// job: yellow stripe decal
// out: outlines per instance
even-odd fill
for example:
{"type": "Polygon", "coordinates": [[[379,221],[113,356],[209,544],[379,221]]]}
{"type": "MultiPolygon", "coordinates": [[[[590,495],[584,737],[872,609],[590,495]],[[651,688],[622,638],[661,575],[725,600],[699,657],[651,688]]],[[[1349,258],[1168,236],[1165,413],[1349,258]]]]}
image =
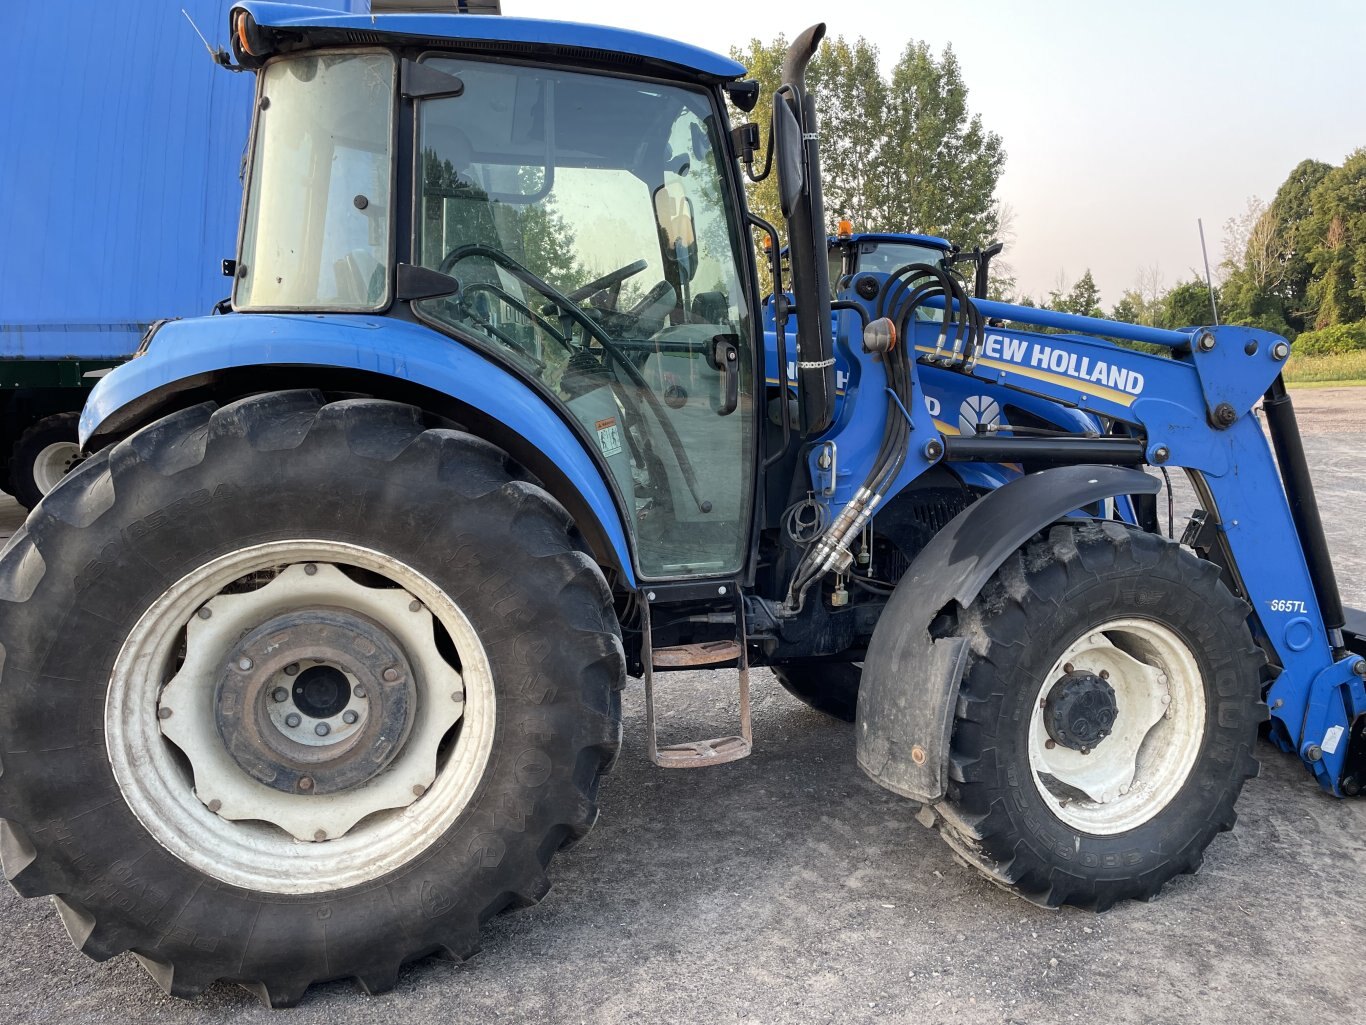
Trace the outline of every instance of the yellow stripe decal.
{"type": "MultiPolygon", "coordinates": [[[[1081,392],[1127,408],[1132,405],[1136,396],[1118,390],[1084,381],[1069,376],[1048,371],[1025,367],[1019,364],[979,357],[976,362],[976,366],[1000,370],[1081,392]]],[[[917,346],[915,351],[931,355],[936,349],[928,346],[917,346]]]]}

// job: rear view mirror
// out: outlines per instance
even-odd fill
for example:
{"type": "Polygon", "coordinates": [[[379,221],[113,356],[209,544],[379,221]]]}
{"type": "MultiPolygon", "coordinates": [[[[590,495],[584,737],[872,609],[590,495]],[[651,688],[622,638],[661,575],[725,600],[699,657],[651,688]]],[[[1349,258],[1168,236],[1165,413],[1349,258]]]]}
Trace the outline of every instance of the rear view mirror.
{"type": "Polygon", "coordinates": [[[696,273],[698,249],[691,201],[682,194],[682,190],[665,185],[657,189],[654,194],[655,211],[665,259],[677,268],[681,280],[690,281],[696,273]]]}

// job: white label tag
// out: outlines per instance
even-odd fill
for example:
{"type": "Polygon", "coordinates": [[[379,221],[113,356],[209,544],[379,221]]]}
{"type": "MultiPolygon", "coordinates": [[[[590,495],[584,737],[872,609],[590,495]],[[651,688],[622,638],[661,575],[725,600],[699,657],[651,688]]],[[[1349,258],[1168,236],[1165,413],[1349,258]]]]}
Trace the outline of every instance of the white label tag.
{"type": "Polygon", "coordinates": [[[611,457],[619,454],[622,450],[620,431],[616,417],[596,421],[595,426],[600,448],[605,457],[611,457]]]}
{"type": "Polygon", "coordinates": [[[1341,738],[1344,732],[1344,728],[1339,725],[1334,725],[1327,730],[1320,746],[1323,752],[1330,755],[1335,753],[1337,749],[1341,738]]]}

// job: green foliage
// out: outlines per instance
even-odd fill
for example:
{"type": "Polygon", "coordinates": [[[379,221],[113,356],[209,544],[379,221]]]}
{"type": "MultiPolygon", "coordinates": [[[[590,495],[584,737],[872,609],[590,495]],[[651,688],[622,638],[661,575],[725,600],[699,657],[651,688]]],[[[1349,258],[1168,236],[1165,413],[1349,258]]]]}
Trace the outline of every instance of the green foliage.
{"type": "Polygon", "coordinates": [[[1292,352],[1304,356],[1333,356],[1356,352],[1366,351],[1366,320],[1347,324],[1337,324],[1322,329],[1301,333],[1294,342],[1292,352]]]}
{"type": "MultiPolygon", "coordinates": [[[[1203,280],[1193,277],[1190,281],[1180,282],[1167,293],[1164,300],[1165,310],[1164,322],[1160,326],[1176,329],[1180,328],[1210,325],[1213,321],[1209,288],[1203,280]]],[[[1215,288],[1215,299],[1219,299],[1219,290],[1215,288]]]]}
{"type": "Polygon", "coordinates": [[[1307,256],[1313,274],[1308,291],[1309,302],[1316,311],[1314,326],[1320,328],[1366,319],[1366,147],[1350,155],[1342,166],[1331,170],[1312,191],[1309,202],[1310,211],[1304,222],[1304,234],[1309,245],[1307,256]]]}
{"type": "MultiPolygon", "coordinates": [[[[812,62],[807,77],[808,89],[816,96],[821,128],[822,187],[830,229],[841,215],[850,217],[858,230],[909,231],[945,236],[966,249],[993,242],[1001,226],[1001,211],[995,192],[1005,159],[1000,136],[985,129],[979,116],[970,112],[960,66],[950,47],[937,57],[924,42],[909,42],[888,79],[879,74],[877,46],[862,37],[849,42],[842,37],[827,41],[812,62]]],[[[756,39],[746,48],[731,51],[761,85],[761,102],[752,115],[762,131],[761,155],[767,142],[774,93],[780,84],[780,69],[787,42],[781,35],[768,44],[756,39]]],[[[773,177],[749,190],[750,207],[761,216],[781,227],[776,181],[773,177]]]]}
{"type": "Polygon", "coordinates": [[[1091,317],[1100,317],[1104,315],[1101,305],[1101,296],[1089,267],[1073,286],[1065,297],[1060,297],[1056,303],[1052,304],[1051,308],[1064,312],[1091,317]]]}

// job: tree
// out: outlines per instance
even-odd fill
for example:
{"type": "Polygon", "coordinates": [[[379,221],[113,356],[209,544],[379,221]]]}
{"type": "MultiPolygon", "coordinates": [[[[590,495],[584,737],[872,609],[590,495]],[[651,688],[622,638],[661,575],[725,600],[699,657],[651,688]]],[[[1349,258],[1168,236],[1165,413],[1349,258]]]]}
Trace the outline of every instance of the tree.
{"type": "MultiPolygon", "coordinates": [[[[829,225],[833,229],[840,215],[849,216],[861,230],[910,231],[942,235],[966,249],[993,242],[1001,228],[1001,211],[995,192],[1005,159],[1000,137],[986,130],[967,105],[967,89],[951,47],[937,58],[925,43],[911,41],[887,80],[878,71],[877,46],[861,37],[851,42],[841,37],[826,42],[812,62],[807,77],[808,89],[815,95],[821,124],[822,185],[829,225]]],[[[761,130],[761,148],[767,144],[772,98],[780,84],[780,69],[787,41],[780,35],[769,44],[753,39],[748,48],[731,51],[761,85],[761,104],[753,115],[761,130]]],[[[750,206],[774,224],[781,224],[775,179],[771,178],[750,190],[750,206]]]]}
{"type": "Polygon", "coordinates": [[[1064,312],[1093,317],[1103,317],[1100,293],[1089,267],[1067,293],[1053,308],[1064,312]]]}
{"type": "MultiPolygon", "coordinates": [[[[1212,314],[1209,288],[1205,281],[1193,276],[1190,280],[1178,283],[1165,296],[1165,314],[1163,326],[1175,329],[1212,324],[1212,314]]],[[[1217,301],[1220,292],[1216,287],[1215,296],[1217,301]]]]}
{"type": "Polygon", "coordinates": [[[1312,191],[1309,202],[1310,212],[1304,221],[1301,236],[1308,245],[1307,257],[1313,276],[1307,293],[1315,314],[1314,325],[1317,329],[1366,319],[1366,151],[1366,146],[1352,153],[1341,166],[1330,171],[1312,191]]]}

